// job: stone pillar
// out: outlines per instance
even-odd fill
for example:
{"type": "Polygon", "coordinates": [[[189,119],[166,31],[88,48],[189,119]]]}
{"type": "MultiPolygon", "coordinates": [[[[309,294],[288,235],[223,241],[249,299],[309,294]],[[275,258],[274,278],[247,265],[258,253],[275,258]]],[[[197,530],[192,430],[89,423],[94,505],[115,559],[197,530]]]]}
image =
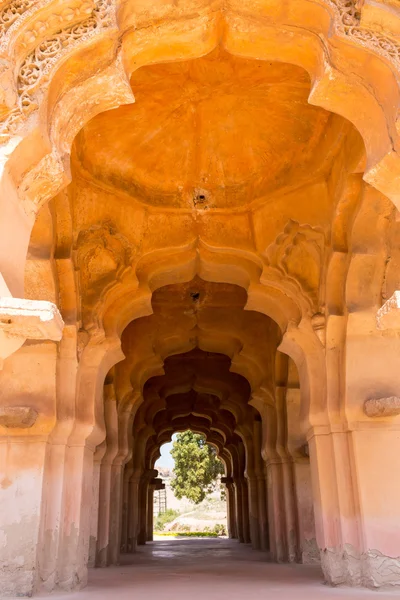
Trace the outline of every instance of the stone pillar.
{"type": "Polygon", "coordinates": [[[260,531],[259,535],[260,539],[260,549],[263,551],[267,551],[270,549],[269,542],[268,511],[267,497],[266,490],[266,473],[263,471],[258,475],[257,480],[258,499],[259,515],[259,521],[260,531]]]}
{"type": "Polygon", "coordinates": [[[69,590],[84,586],[87,580],[87,568],[89,556],[89,546],[91,531],[91,504],[93,493],[93,478],[94,456],[96,448],[104,441],[106,434],[104,418],[103,388],[106,375],[115,362],[121,359],[120,341],[112,338],[107,339],[102,332],[96,332],[90,337],[81,354],[77,378],[76,399],[73,416],[73,427],[67,442],[62,522],[63,526],[58,555],[58,587],[69,590]]]}
{"type": "Polygon", "coordinates": [[[118,566],[120,558],[121,539],[122,533],[122,512],[123,476],[123,471],[124,465],[119,462],[114,462],[111,468],[110,502],[111,507],[110,518],[109,545],[109,564],[118,566]]]}
{"type": "Polygon", "coordinates": [[[131,460],[125,467],[123,472],[122,513],[121,538],[121,553],[128,553],[128,529],[130,521],[130,480],[132,476],[133,472],[133,465],[131,460]]]}
{"type": "Polygon", "coordinates": [[[245,539],[244,538],[243,517],[242,498],[243,500],[241,485],[241,480],[238,478],[234,478],[235,501],[236,517],[236,530],[238,539],[240,543],[244,543],[245,539]]]}
{"type": "Polygon", "coordinates": [[[154,505],[154,496],[155,484],[151,482],[148,487],[148,498],[147,503],[148,507],[147,512],[146,540],[147,541],[153,541],[153,527],[154,505]]]}
{"type": "Polygon", "coordinates": [[[1,594],[7,596],[30,596],[37,588],[38,583],[36,577],[37,572],[38,548],[40,521],[43,517],[41,509],[43,486],[43,477],[46,458],[47,443],[45,439],[34,436],[26,439],[14,437],[8,440],[3,436],[0,441],[0,477],[2,488],[0,495],[0,512],[2,520],[0,536],[0,584],[1,594]]]}
{"type": "Polygon", "coordinates": [[[287,555],[286,538],[286,534],[284,526],[284,506],[282,488],[283,488],[281,466],[280,460],[272,459],[266,463],[267,479],[268,519],[269,517],[269,545],[272,558],[278,562],[282,562],[286,560],[287,555]]]}
{"type": "MultiPolygon", "coordinates": [[[[369,310],[349,314],[346,331],[346,354],[336,358],[336,368],[344,374],[342,388],[328,390],[328,424],[318,424],[319,415],[311,415],[314,422],[309,434],[309,442],[312,476],[317,541],[321,554],[321,562],[326,581],[332,584],[360,585],[373,588],[389,585],[400,585],[400,491],[399,480],[394,474],[400,472],[400,401],[396,394],[400,387],[400,371],[399,366],[400,346],[397,328],[389,333],[374,332],[374,316],[369,310]]],[[[332,331],[336,321],[329,322],[327,339],[336,341],[332,331]]],[[[334,348],[329,348],[331,355],[338,346],[337,342],[334,348]]]]}
{"type": "Polygon", "coordinates": [[[93,478],[94,448],[86,444],[69,446],[66,453],[65,472],[65,480],[63,496],[63,508],[62,519],[63,527],[58,555],[58,585],[61,589],[70,590],[85,586],[87,582],[87,567],[89,555],[89,546],[91,522],[90,517],[93,488],[93,478]]]}
{"type": "Polygon", "coordinates": [[[244,477],[241,481],[242,510],[243,526],[243,533],[244,543],[251,543],[250,531],[249,508],[249,492],[246,479],[244,477]]]}
{"type": "Polygon", "coordinates": [[[253,549],[258,550],[261,548],[260,539],[259,507],[258,486],[257,477],[253,474],[247,474],[246,482],[247,481],[248,496],[249,518],[249,534],[253,549]]]}
{"type": "Polygon", "coordinates": [[[106,429],[106,441],[105,439],[106,450],[100,468],[99,502],[98,519],[98,535],[97,540],[96,563],[96,567],[104,567],[110,564],[110,549],[109,545],[111,530],[111,511],[115,509],[111,501],[112,477],[112,470],[113,462],[118,452],[118,419],[115,394],[113,382],[104,386],[104,410],[106,429]]]}
{"type": "Polygon", "coordinates": [[[259,549],[265,551],[269,549],[268,526],[268,516],[266,492],[266,487],[264,467],[264,462],[262,458],[262,424],[261,420],[254,421],[253,441],[254,447],[254,464],[255,480],[254,485],[257,490],[258,526],[258,545],[259,549]]]}
{"type": "MultiPolygon", "coordinates": [[[[111,512],[110,517],[109,550],[109,558],[110,564],[119,564],[122,541],[122,531],[126,524],[124,491],[125,487],[124,475],[126,462],[131,455],[132,429],[132,414],[130,409],[124,411],[119,410],[118,419],[118,452],[113,462],[111,469],[111,485],[110,494],[111,512]]],[[[124,537],[124,545],[126,538],[124,537]]]]}
{"type": "Polygon", "coordinates": [[[281,461],[283,497],[284,509],[284,520],[287,554],[284,561],[291,562],[295,562],[299,560],[298,529],[296,502],[294,492],[294,476],[293,463],[291,459],[286,458],[281,461]]]}
{"type": "Polygon", "coordinates": [[[40,587],[39,566],[43,549],[40,544],[42,525],[45,520],[45,476],[50,466],[48,449],[50,437],[56,421],[56,374],[57,346],[52,342],[43,340],[61,340],[63,323],[56,308],[51,303],[28,301],[11,298],[0,298],[0,396],[0,510],[1,520],[0,543],[0,596],[30,596],[40,587]],[[33,341],[21,346],[28,337],[33,341]]]}
{"type": "Polygon", "coordinates": [[[139,507],[138,524],[138,528],[137,541],[138,545],[145,545],[147,536],[147,523],[148,501],[148,496],[149,478],[146,472],[142,477],[140,482],[139,491],[139,507]]]}
{"type": "Polygon", "coordinates": [[[233,480],[231,477],[221,477],[221,483],[225,483],[226,487],[227,516],[227,522],[228,534],[231,539],[237,538],[236,515],[236,505],[235,492],[233,480]]]}
{"type": "Polygon", "coordinates": [[[145,545],[147,538],[148,510],[153,511],[153,506],[150,507],[148,503],[148,492],[151,482],[155,480],[156,476],[158,475],[158,471],[153,469],[148,469],[142,476],[139,491],[139,513],[138,518],[139,518],[137,542],[140,545],[145,545]]]}
{"type": "Polygon", "coordinates": [[[98,538],[99,514],[100,486],[100,477],[101,465],[106,449],[106,444],[104,442],[98,446],[94,455],[92,485],[92,499],[91,504],[90,527],[89,556],[88,563],[88,567],[95,567],[96,563],[97,542],[98,538]]]}
{"type": "Polygon", "coordinates": [[[139,469],[135,469],[132,474],[129,481],[129,492],[128,515],[127,553],[132,553],[136,552],[137,542],[139,511],[139,495],[140,473],[139,469]]]}

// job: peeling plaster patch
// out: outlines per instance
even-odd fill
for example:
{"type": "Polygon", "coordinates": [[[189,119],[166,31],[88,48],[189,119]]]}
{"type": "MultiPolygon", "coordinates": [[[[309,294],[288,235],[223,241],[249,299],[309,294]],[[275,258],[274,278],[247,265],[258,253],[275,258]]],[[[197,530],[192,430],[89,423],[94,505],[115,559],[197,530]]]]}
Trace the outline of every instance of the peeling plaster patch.
{"type": "Polygon", "coordinates": [[[0,545],[1,550],[0,557],[0,587],[1,595],[6,596],[31,597],[34,590],[36,568],[36,552],[39,517],[35,515],[30,518],[24,518],[21,523],[9,524],[3,527],[2,533],[7,542],[6,544],[0,545]],[[21,538],[21,528],[23,528],[24,536],[21,538]]]}
{"type": "Polygon", "coordinates": [[[7,477],[6,477],[1,480],[0,487],[3,489],[7,489],[11,484],[12,486],[12,480],[11,480],[7,477]]]}
{"type": "Polygon", "coordinates": [[[38,415],[37,411],[30,407],[22,406],[4,406],[0,408],[0,425],[7,428],[29,428],[33,426],[37,419],[38,415]]]}
{"type": "Polygon", "coordinates": [[[367,416],[371,418],[378,417],[389,417],[396,416],[400,414],[400,397],[391,397],[375,399],[370,399],[365,402],[364,407],[364,411],[367,416]]]}
{"type": "Polygon", "coordinates": [[[334,586],[339,585],[358,586],[362,586],[374,589],[382,587],[396,586],[400,586],[400,557],[388,557],[376,550],[370,550],[361,554],[348,543],[343,549],[332,548],[321,550],[321,565],[327,583],[334,586]]]}
{"type": "Polygon", "coordinates": [[[310,539],[306,540],[308,539],[303,540],[302,546],[303,546],[301,554],[303,564],[321,564],[321,559],[320,552],[315,538],[310,539]]]}

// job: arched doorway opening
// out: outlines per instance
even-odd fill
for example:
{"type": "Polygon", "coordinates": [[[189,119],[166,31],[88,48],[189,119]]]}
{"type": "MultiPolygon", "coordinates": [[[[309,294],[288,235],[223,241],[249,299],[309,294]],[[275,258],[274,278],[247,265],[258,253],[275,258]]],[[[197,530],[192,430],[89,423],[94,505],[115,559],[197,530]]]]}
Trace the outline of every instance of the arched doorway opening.
{"type": "MultiPolygon", "coordinates": [[[[7,439],[6,468],[25,475],[32,502],[20,509],[32,527],[25,527],[32,551],[15,579],[5,569],[6,589],[32,593],[38,589],[69,588],[85,584],[88,564],[116,564],[122,549],[131,553],[147,535],[149,486],[158,447],[173,431],[190,426],[210,436],[230,467],[232,530],[256,549],[268,550],[275,561],[308,561],[320,554],[326,581],[373,586],[397,584],[398,543],[391,531],[398,520],[398,502],[385,469],[372,474],[369,465],[387,464],[397,445],[397,411],[377,413],[374,422],[363,408],[367,400],[389,400],[397,394],[396,335],[375,330],[376,311],[398,286],[398,223],[393,206],[383,192],[396,202],[396,178],[386,174],[397,166],[396,93],[391,70],[381,57],[368,53],[368,70],[355,59],[366,52],[336,32],[330,35],[331,14],[323,2],[314,4],[316,17],[302,30],[303,17],[290,1],[281,16],[271,20],[218,10],[185,20],[156,37],[151,30],[138,42],[127,3],[119,11],[117,28],[125,31],[118,62],[102,37],[104,64],[78,71],[69,55],[52,77],[39,121],[32,106],[34,127],[12,151],[4,181],[5,226],[2,239],[14,253],[12,261],[0,252],[0,265],[6,292],[21,295],[24,277],[26,298],[57,303],[66,325],[61,339],[39,327],[27,328],[29,342],[16,352],[21,334],[1,374],[7,439]],[[383,512],[375,488],[387,491],[388,504],[383,512]],[[358,355],[364,356],[362,378],[355,362],[358,355]],[[77,102],[88,95],[88,104],[77,110],[77,102]],[[35,153],[26,151],[33,139],[37,142],[35,153]],[[380,557],[391,567],[382,572],[380,557]],[[31,225],[36,217],[25,262],[31,225]],[[368,86],[359,83],[368,71],[368,86]],[[355,77],[342,74],[343,64],[355,77]],[[342,49],[348,43],[355,55],[342,49]]],[[[23,484],[6,476],[7,502],[23,484]]],[[[104,16],[96,4],[96,20],[104,16]]],[[[16,554],[11,544],[5,553],[16,554]]]]}

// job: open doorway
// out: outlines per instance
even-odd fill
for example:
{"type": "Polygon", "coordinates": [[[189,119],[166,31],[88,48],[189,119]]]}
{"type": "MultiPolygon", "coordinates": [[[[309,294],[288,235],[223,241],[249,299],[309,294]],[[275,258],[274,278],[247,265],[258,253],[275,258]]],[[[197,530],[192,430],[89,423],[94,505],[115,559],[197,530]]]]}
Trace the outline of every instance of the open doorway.
{"type": "Polygon", "coordinates": [[[188,430],[173,435],[171,442],[164,444],[160,449],[160,456],[156,462],[155,467],[162,482],[154,489],[154,518],[153,535],[155,540],[194,537],[210,538],[227,537],[228,533],[226,491],[224,483],[225,468],[214,447],[207,443],[206,437],[201,434],[188,430]]]}

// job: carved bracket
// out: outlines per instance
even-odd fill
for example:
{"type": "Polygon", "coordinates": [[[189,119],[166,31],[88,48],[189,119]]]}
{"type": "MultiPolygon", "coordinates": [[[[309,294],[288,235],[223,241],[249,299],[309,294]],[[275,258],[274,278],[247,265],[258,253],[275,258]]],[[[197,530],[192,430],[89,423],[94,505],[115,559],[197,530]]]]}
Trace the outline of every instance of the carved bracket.
{"type": "Polygon", "coordinates": [[[392,417],[400,415],[400,398],[394,396],[389,398],[371,399],[367,400],[364,405],[364,411],[367,416],[371,418],[378,417],[392,417]]]}
{"type": "Polygon", "coordinates": [[[61,316],[56,306],[50,302],[29,300],[11,297],[0,297],[0,368],[2,368],[2,364],[5,359],[20,348],[27,339],[40,340],[48,340],[57,341],[61,340],[64,324],[61,316]]]}

